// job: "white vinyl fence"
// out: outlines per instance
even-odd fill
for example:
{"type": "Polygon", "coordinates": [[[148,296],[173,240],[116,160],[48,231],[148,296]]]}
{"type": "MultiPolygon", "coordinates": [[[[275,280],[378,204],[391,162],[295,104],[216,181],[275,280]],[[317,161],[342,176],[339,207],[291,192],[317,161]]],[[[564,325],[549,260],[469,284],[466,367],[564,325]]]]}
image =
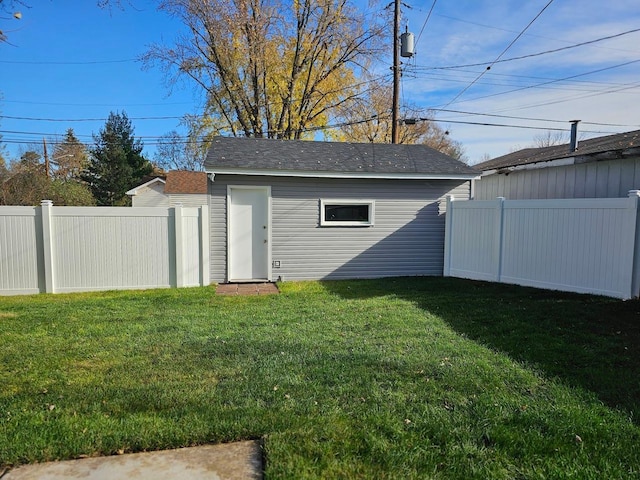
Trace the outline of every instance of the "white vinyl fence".
{"type": "Polygon", "coordinates": [[[193,286],[209,284],[209,248],[208,207],[184,208],[180,206],[169,208],[91,207],[56,207],[49,201],[43,201],[40,207],[0,207],[0,295],[8,295],[47,292],[60,292],[193,286]]]}
{"type": "Polygon", "coordinates": [[[638,297],[640,288],[638,282],[640,248],[639,235],[638,208],[640,191],[629,191],[629,198],[598,199],[520,200],[458,201],[448,200],[446,221],[444,275],[465,278],[485,280],[573,292],[600,294],[625,299],[638,297]]]}

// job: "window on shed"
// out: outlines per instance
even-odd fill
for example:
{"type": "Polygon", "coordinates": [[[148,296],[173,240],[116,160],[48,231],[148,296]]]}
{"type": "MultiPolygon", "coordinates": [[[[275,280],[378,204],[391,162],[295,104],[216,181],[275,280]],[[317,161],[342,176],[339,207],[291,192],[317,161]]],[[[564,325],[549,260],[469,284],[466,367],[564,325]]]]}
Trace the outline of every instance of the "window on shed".
{"type": "Polygon", "coordinates": [[[374,224],[374,202],[369,200],[321,200],[321,226],[370,226],[374,224]]]}

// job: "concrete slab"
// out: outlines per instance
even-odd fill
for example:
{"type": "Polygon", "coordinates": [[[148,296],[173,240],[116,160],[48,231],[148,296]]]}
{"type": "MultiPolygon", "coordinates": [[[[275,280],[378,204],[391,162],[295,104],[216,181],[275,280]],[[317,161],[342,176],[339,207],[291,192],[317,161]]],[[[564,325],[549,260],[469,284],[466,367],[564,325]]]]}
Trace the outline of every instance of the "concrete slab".
{"type": "Polygon", "coordinates": [[[216,293],[220,295],[263,295],[278,294],[279,292],[276,284],[267,282],[265,283],[239,283],[217,284],[216,293]]]}
{"type": "Polygon", "coordinates": [[[262,467],[260,446],[256,440],[226,444],[203,446],[161,451],[82,459],[21,466],[3,475],[1,480],[53,480],[74,479],[97,480],[129,479],[144,480],[253,480],[262,478],[262,467]]]}

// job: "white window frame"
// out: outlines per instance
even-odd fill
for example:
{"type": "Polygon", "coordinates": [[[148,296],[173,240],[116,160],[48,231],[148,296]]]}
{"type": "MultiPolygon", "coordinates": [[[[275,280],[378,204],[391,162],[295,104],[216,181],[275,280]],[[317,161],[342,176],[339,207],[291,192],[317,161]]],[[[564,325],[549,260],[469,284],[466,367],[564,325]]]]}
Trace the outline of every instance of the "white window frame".
{"type": "Polygon", "coordinates": [[[365,227],[374,226],[375,222],[375,200],[355,199],[320,199],[320,225],[324,227],[329,227],[356,226],[365,227]],[[364,205],[368,206],[369,220],[367,221],[328,221],[325,217],[325,205],[350,205],[359,206],[364,205]]]}

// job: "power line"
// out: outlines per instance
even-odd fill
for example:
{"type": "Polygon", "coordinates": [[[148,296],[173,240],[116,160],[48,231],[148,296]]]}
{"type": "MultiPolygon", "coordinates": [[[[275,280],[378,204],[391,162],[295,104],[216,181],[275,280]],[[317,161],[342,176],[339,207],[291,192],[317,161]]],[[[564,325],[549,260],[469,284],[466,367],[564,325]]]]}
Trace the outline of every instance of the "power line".
{"type": "MultiPolygon", "coordinates": [[[[506,92],[501,92],[491,95],[499,95],[510,92],[531,88],[557,90],[596,93],[601,90],[591,88],[587,88],[588,83],[600,84],[607,87],[618,86],[624,86],[624,84],[608,82],[582,82],[586,87],[573,86],[569,84],[564,86],[551,86],[546,82],[541,84],[531,85],[525,85],[518,83],[495,82],[488,80],[482,81],[478,81],[477,84],[500,87],[514,87],[514,90],[509,90],[506,92]]],[[[415,79],[422,79],[426,78],[445,81],[449,83],[468,83],[468,80],[463,78],[457,78],[454,76],[449,76],[430,73],[426,75],[419,75],[409,72],[403,76],[415,79]]],[[[470,101],[465,99],[463,102],[470,101]]],[[[551,84],[559,80],[555,80],[551,84]]],[[[537,78],[535,77],[527,77],[530,78],[537,78]]]]}
{"type": "MultiPolygon", "coordinates": [[[[485,28],[497,30],[512,33],[517,33],[517,31],[484,24],[467,20],[466,20],[451,16],[442,14],[434,14],[437,16],[450,19],[455,21],[469,24],[479,26],[485,28]]],[[[552,37],[545,36],[541,35],[531,34],[526,34],[528,36],[570,44],[573,43],[568,41],[552,37]]],[[[625,52],[637,52],[634,50],[620,49],[616,48],[604,47],[597,47],[611,50],[625,52]]]]}
{"type": "MultiPolygon", "coordinates": [[[[556,131],[562,131],[564,132],[568,130],[567,128],[547,127],[522,125],[505,124],[482,122],[464,121],[446,120],[442,120],[426,118],[420,118],[415,120],[443,123],[447,123],[471,125],[481,126],[500,127],[514,128],[535,130],[556,131]]],[[[585,133],[604,134],[616,133],[614,132],[581,130],[585,133]]]]}
{"type": "MultiPolygon", "coordinates": [[[[69,119],[44,118],[32,117],[24,117],[14,116],[0,115],[0,118],[15,120],[41,121],[52,122],[66,122],[70,123],[81,122],[87,122],[106,121],[108,118],[91,118],[69,119]]],[[[130,120],[159,120],[182,119],[184,116],[152,116],[148,117],[126,117],[130,120]]]]}
{"type": "MultiPolygon", "coordinates": [[[[520,125],[496,123],[455,120],[448,119],[420,118],[419,121],[430,121],[440,123],[472,125],[478,126],[497,127],[514,128],[532,130],[557,131],[567,131],[567,128],[548,127],[544,126],[520,125]]],[[[310,127],[296,130],[297,133],[308,133],[333,129],[376,121],[382,119],[389,119],[390,115],[377,116],[350,122],[343,122],[327,125],[310,127]]],[[[145,146],[155,146],[168,143],[160,137],[154,136],[139,136],[138,138],[144,141],[145,146]]],[[[39,132],[0,131],[0,133],[22,134],[42,136],[51,136],[51,134],[39,132]]],[[[5,142],[15,144],[26,144],[33,143],[34,140],[7,139],[5,142]]],[[[208,141],[203,139],[191,139],[185,138],[178,143],[184,144],[195,143],[204,143],[208,141]]],[[[583,130],[584,133],[603,134],[610,134],[616,132],[604,131],[583,130]]],[[[614,126],[617,124],[598,124],[587,122],[583,122],[588,124],[608,126],[614,126]]],[[[52,145],[58,145],[64,143],[63,141],[52,141],[52,145]]],[[[267,134],[277,134],[282,132],[272,131],[268,131],[267,134]]],[[[79,137],[85,137],[88,135],[76,135],[79,137]]],[[[555,122],[555,120],[543,120],[546,121],[555,122]]],[[[221,133],[228,130],[223,130],[218,131],[221,133]]]]}
{"type": "Polygon", "coordinates": [[[525,59],[558,52],[583,46],[588,45],[634,33],[639,32],[640,28],[638,28],[612,35],[563,47],[525,55],[498,60],[491,62],[484,62],[469,64],[450,66],[426,67],[415,67],[416,69],[433,70],[440,70],[455,69],[488,65],[492,66],[497,63],[502,63],[525,59]]]}
{"type": "Polygon", "coordinates": [[[507,110],[518,110],[535,107],[552,105],[569,101],[586,98],[618,92],[631,89],[640,88],[640,82],[628,84],[620,88],[612,89],[601,92],[564,98],[542,103],[533,104],[522,106],[515,108],[510,108],[507,110]]]}
{"type": "Polygon", "coordinates": [[[13,64],[36,65],[85,65],[108,64],[125,63],[134,62],[138,60],[135,58],[128,58],[130,59],[108,60],[82,61],[24,61],[4,60],[0,60],[0,64],[13,64]]]}
{"type": "Polygon", "coordinates": [[[418,43],[426,26],[426,25],[430,18],[435,6],[438,0],[434,0],[429,11],[421,29],[418,35],[416,42],[416,44],[418,43]]]}
{"type": "MultiPolygon", "coordinates": [[[[547,85],[579,77],[593,74],[631,64],[640,62],[640,60],[633,60],[635,61],[625,62],[625,63],[599,69],[594,70],[592,71],[574,75],[560,79],[550,81],[506,91],[477,97],[462,101],[465,102],[474,101],[516,92],[532,88],[537,88],[541,86],[547,85]]],[[[614,92],[608,91],[607,91],[601,93],[612,93],[614,92]]],[[[626,84],[622,84],[619,86],[626,86],[626,84]]]]}
{"type": "MultiPolygon", "coordinates": [[[[0,115],[0,118],[4,118],[18,120],[45,121],[58,122],[79,122],[104,121],[107,119],[102,117],[90,118],[68,119],[41,118],[33,117],[24,117],[0,115]]],[[[333,94],[375,83],[386,79],[392,76],[392,74],[384,74],[352,84],[346,85],[324,93],[327,94],[333,94]]],[[[145,117],[127,117],[132,120],[154,120],[177,119],[182,119],[184,116],[147,116],[145,117]]],[[[256,105],[259,108],[272,107],[284,104],[284,100],[267,103],[260,103],[256,105]]],[[[67,105],[88,106],[91,104],[67,104],[31,102],[22,102],[38,105],[67,105]]],[[[159,105],[166,105],[171,103],[163,104],[132,104],[132,106],[159,105]]],[[[302,101],[302,98],[295,98],[288,101],[296,103],[302,101]]],[[[107,104],[98,104],[94,106],[100,106],[113,107],[107,104]]],[[[369,90],[364,89],[360,94],[367,93],[369,90]]],[[[185,102],[177,102],[176,105],[181,104],[188,104],[185,102]]],[[[2,100],[6,103],[11,103],[12,101],[2,100]]],[[[21,102],[13,101],[13,103],[23,103],[21,102]]],[[[207,115],[195,115],[203,117],[207,115]]]]}
{"type": "Polygon", "coordinates": [[[502,57],[516,42],[526,31],[542,14],[551,4],[555,0],[550,0],[519,34],[511,42],[498,56],[485,70],[481,73],[466,87],[451,100],[446,104],[444,108],[445,108],[456,101],[459,98],[472,86],[496,63],[499,62],[502,57]]]}
{"type": "MultiPolygon", "coordinates": [[[[3,99],[0,103],[11,103],[35,105],[64,106],[98,107],[113,107],[113,104],[103,104],[81,103],[69,103],[47,102],[28,101],[18,100],[7,100],[3,99]]],[[[125,104],[119,105],[122,107],[157,106],[176,105],[192,105],[194,102],[163,102],[161,103],[143,103],[125,104]]]]}
{"type": "MultiPolygon", "coordinates": [[[[440,111],[451,113],[457,113],[466,115],[485,116],[500,118],[534,121],[568,124],[571,120],[563,120],[527,117],[503,115],[497,114],[474,112],[455,110],[450,110],[440,109],[440,111]]],[[[640,125],[618,124],[582,121],[580,123],[587,125],[618,127],[633,127],[640,128],[640,125]]],[[[442,119],[439,121],[445,121],[448,119],[442,119]]]]}
{"type": "MultiPolygon", "coordinates": [[[[504,77],[520,79],[543,80],[547,80],[558,81],[559,79],[550,77],[546,77],[530,75],[523,75],[489,72],[485,75],[492,77],[504,77]]],[[[619,86],[623,84],[618,83],[601,81],[591,80],[574,80],[577,83],[613,86],[619,86]]],[[[479,72],[472,70],[466,70],[461,68],[456,70],[461,73],[476,74],[479,72]]],[[[640,60],[633,60],[635,61],[628,62],[607,68],[607,69],[616,68],[620,66],[625,66],[631,63],[640,62],[640,60]]],[[[420,78],[417,72],[409,71],[409,73],[413,73],[416,78],[420,78]]],[[[444,72],[437,72],[438,74],[445,75],[449,73],[448,71],[444,72]]],[[[426,74],[431,75],[435,75],[435,72],[423,72],[426,74]]],[[[443,78],[448,79],[452,78],[451,76],[443,78]]]]}

